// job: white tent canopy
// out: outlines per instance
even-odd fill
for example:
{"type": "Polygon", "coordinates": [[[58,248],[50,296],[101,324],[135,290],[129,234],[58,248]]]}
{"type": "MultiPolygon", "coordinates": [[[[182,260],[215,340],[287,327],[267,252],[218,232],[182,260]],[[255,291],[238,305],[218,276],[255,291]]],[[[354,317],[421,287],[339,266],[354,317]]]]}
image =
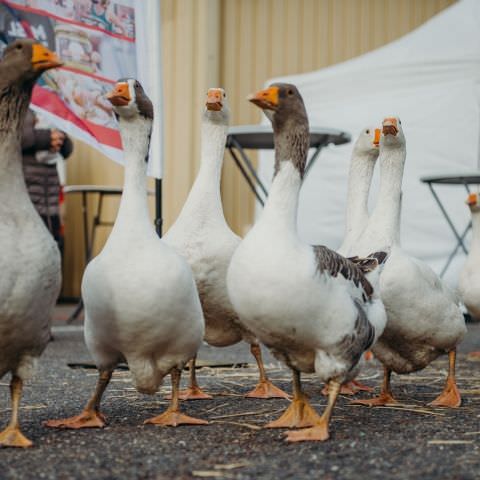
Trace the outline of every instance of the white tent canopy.
{"type": "MultiPolygon", "coordinates": [[[[439,14],[416,30],[400,39],[370,53],[331,67],[307,74],[278,78],[271,81],[284,81],[296,84],[303,95],[312,125],[334,127],[351,132],[354,139],[360,130],[368,125],[378,125],[385,116],[397,115],[401,118],[407,141],[407,160],[403,185],[402,244],[407,251],[426,261],[439,272],[455,244],[455,239],[426,185],[420,183],[419,178],[425,175],[447,173],[459,174],[476,170],[479,157],[480,125],[479,111],[480,79],[480,3],[476,0],[463,0],[439,14]]],[[[298,221],[300,234],[308,242],[337,248],[341,243],[344,231],[347,178],[352,143],[344,146],[326,148],[309,174],[302,188],[298,221]]],[[[460,230],[468,222],[469,212],[465,204],[466,194],[463,187],[443,186],[438,189],[443,203],[460,230]]],[[[272,152],[261,152],[259,175],[268,185],[273,173],[272,152]]],[[[462,254],[457,256],[445,277],[455,285],[464,258],[462,254]]],[[[374,205],[379,179],[375,178],[369,206],[374,205]]]]}

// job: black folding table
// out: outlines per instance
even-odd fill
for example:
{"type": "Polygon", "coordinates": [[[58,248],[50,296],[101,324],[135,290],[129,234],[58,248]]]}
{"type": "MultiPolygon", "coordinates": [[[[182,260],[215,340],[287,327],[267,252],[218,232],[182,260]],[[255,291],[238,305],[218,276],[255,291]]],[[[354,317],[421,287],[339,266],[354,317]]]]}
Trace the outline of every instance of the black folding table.
{"type": "Polygon", "coordinates": [[[470,193],[469,185],[476,184],[480,185],[480,171],[461,174],[450,174],[430,176],[421,177],[420,181],[427,184],[436,202],[455,237],[456,241],[455,247],[450,254],[440,274],[441,278],[445,274],[448,268],[460,248],[468,256],[468,250],[464,243],[465,238],[472,226],[471,221],[470,220],[461,233],[457,230],[434,188],[434,185],[463,185],[467,193],[470,193]]]}

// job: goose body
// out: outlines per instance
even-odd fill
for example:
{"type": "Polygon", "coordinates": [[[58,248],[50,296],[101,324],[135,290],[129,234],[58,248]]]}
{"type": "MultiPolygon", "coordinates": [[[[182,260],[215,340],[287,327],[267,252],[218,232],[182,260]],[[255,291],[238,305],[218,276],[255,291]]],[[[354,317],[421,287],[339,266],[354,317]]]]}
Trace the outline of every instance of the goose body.
{"type": "Polygon", "coordinates": [[[14,163],[21,162],[20,154],[0,145],[0,156],[12,163],[7,174],[2,165],[0,196],[0,216],[2,220],[0,228],[0,248],[3,253],[0,262],[0,269],[2,273],[0,281],[0,377],[11,371],[26,381],[32,376],[36,362],[50,339],[50,321],[61,283],[60,255],[56,244],[32,205],[19,171],[14,163]]]}
{"type": "MultiPolygon", "coordinates": [[[[153,109],[140,84],[132,79],[118,81],[116,88],[109,97],[118,115],[125,156],[125,181],[118,214],[112,231],[102,251],[87,265],[82,282],[82,296],[85,306],[85,341],[100,373],[99,385],[95,394],[81,415],[70,419],[49,421],[49,427],[78,428],[104,425],[104,419],[99,410],[100,398],[116,365],[126,359],[137,390],[143,393],[154,394],[167,374],[172,373],[175,403],[181,371],[188,360],[196,354],[204,335],[204,323],[200,303],[191,270],[184,259],[157,237],[149,216],[146,187],[146,173],[149,143],[153,117],[153,109]]],[[[178,415],[178,405],[174,405],[173,415],[178,415]]],[[[150,423],[158,423],[153,418],[150,423]]]]}
{"type": "Polygon", "coordinates": [[[388,320],[383,334],[373,348],[375,355],[383,364],[387,372],[410,373],[424,368],[440,355],[446,353],[451,354],[453,361],[456,347],[466,333],[465,322],[459,308],[456,296],[426,264],[408,254],[401,248],[399,240],[401,204],[401,186],[406,153],[405,140],[399,118],[386,118],[383,124],[383,130],[380,146],[381,151],[379,160],[381,176],[378,200],[367,226],[357,245],[357,254],[361,256],[366,252],[380,248],[390,253],[380,276],[380,294],[386,310],[388,320]]]}
{"type": "Polygon", "coordinates": [[[459,293],[468,311],[475,320],[480,319],[480,227],[480,213],[479,198],[478,194],[474,193],[469,195],[467,202],[470,208],[472,225],[472,237],[468,256],[460,274],[458,287],[459,293]]]}
{"type": "Polygon", "coordinates": [[[298,237],[296,222],[298,199],[308,145],[308,121],[301,97],[294,86],[279,84],[259,93],[251,100],[265,109],[274,126],[275,144],[275,175],[265,207],[261,217],[247,235],[234,254],[228,272],[227,282],[231,300],[243,323],[267,346],[294,371],[295,397],[291,409],[299,408],[308,410],[299,386],[299,372],[316,373],[319,378],[331,384],[329,405],[323,418],[291,423],[291,416],[289,411],[270,427],[316,425],[309,433],[289,433],[289,440],[325,440],[328,436],[328,420],[341,384],[353,378],[362,354],[383,331],[386,315],[380,302],[372,302],[373,290],[359,266],[325,247],[307,245],[298,237]]]}
{"type": "MultiPolygon", "coordinates": [[[[229,346],[244,340],[250,344],[252,353],[255,357],[260,371],[260,383],[246,396],[263,398],[274,397],[288,397],[285,393],[278,389],[267,379],[263,364],[260,347],[254,336],[240,321],[228,295],[226,280],[228,267],[232,257],[241,240],[230,228],[225,219],[221,200],[220,185],[222,166],[229,121],[229,111],[225,91],[220,88],[211,88],[207,94],[206,107],[202,117],[201,144],[201,167],[179,217],[164,237],[164,241],[171,246],[188,261],[194,274],[205,318],[205,341],[212,346],[221,347],[229,346]]],[[[190,389],[184,393],[185,398],[203,398],[207,397],[199,388],[193,376],[190,389]]],[[[191,372],[195,373],[194,363],[191,372]]]]}
{"type": "Polygon", "coordinates": [[[23,177],[20,138],[22,123],[27,111],[34,83],[44,70],[60,65],[57,57],[38,43],[23,40],[14,42],[6,48],[0,67],[0,163],[0,249],[1,253],[0,262],[0,378],[10,371],[12,375],[11,385],[13,410],[11,423],[0,435],[0,446],[27,447],[33,444],[20,433],[17,417],[18,407],[23,382],[33,375],[36,363],[50,339],[50,321],[61,284],[61,271],[60,256],[56,243],[34,208],[27,191],[23,177]],[[36,56],[46,60],[42,68],[35,68],[36,56]]]}
{"type": "MultiPolygon", "coordinates": [[[[232,300],[241,314],[242,320],[258,337],[267,346],[288,365],[302,372],[315,373],[325,382],[338,377],[342,384],[354,376],[352,360],[348,354],[343,357],[340,344],[353,333],[360,312],[363,316],[365,304],[362,297],[366,293],[360,285],[355,285],[355,280],[334,272],[334,263],[347,261],[324,247],[313,247],[301,241],[297,235],[293,223],[283,222],[277,216],[278,211],[293,213],[297,207],[296,199],[301,183],[298,171],[286,161],[276,175],[269,194],[269,199],[262,216],[249,233],[235,254],[229,272],[229,282],[232,300]],[[323,264],[323,257],[331,264],[323,264]]],[[[382,330],[381,320],[377,325],[372,325],[372,331],[376,328],[377,336],[382,330]]],[[[352,269],[352,275],[361,273],[352,269]]]]}
{"type": "Polygon", "coordinates": [[[229,113],[224,89],[210,89],[205,111],[202,116],[201,135],[201,164],[200,169],[179,217],[163,237],[164,241],[178,252],[187,260],[193,271],[202,304],[206,324],[205,339],[210,345],[220,347],[232,345],[244,339],[247,333],[241,325],[229,299],[226,284],[226,273],[232,256],[241,239],[230,228],[225,220],[221,200],[220,185],[224,151],[228,128],[229,113]],[[208,110],[213,107],[219,110],[208,110]]]}

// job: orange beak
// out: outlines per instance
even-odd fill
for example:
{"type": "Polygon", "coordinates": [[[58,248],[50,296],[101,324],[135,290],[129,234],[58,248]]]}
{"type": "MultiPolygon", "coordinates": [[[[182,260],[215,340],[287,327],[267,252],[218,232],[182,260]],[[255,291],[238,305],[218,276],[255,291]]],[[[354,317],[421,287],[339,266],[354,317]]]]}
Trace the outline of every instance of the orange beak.
{"type": "Polygon", "coordinates": [[[466,200],[467,205],[472,206],[476,205],[477,203],[477,194],[475,193],[471,193],[468,195],[467,202],[466,200]]]}
{"type": "Polygon", "coordinates": [[[254,94],[249,95],[246,100],[248,100],[262,109],[274,110],[278,107],[279,101],[279,87],[275,86],[272,86],[266,89],[261,90],[254,94]]]}
{"type": "Polygon", "coordinates": [[[382,124],[383,128],[383,134],[386,135],[391,135],[396,136],[398,132],[397,118],[385,118],[382,124]]]}
{"type": "Polygon", "coordinates": [[[106,95],[106,97],[112,105],[117,106],[125,106],[129,104],[131,98],[129,90],[129,86],[127,82],[118,82],[115,86],[113,90],[106,95]]]}
{"type": "Polygon", "coordinates": [[[46,47],[39,43],[34,43],[32,46],[32,55],[31,62],[34,70],[40,71],[44,71],[49,69],[58,67],[62,65],[62,63],[57,55],[46,47]]]}
{"type": "Polygon", "coordinates": [[[373,144],[377,147],[378,147],[380,142],[381,130],[377,128],[378,129],[375,129],[373,144]]]}
{"type": "Polygon", "coordinates": [[[212,88],[208,90],[206,104],[206,108],[211,111],[219,111],[222,109],[223,105],[223,94],[221,90],[212,88]]]}

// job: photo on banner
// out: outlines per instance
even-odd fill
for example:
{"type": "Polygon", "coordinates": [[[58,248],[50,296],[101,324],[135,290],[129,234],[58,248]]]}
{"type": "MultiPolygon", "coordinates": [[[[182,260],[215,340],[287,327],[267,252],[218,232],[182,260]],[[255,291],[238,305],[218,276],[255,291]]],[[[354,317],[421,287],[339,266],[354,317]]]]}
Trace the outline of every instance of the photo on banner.
{"type": "MultiPolygon", "coordinates": [[[[15,39],[24,38],[35,39],[57,53],[63,63],[62,67],[45,73],[35,87],[32,98],[32,107],[57,127],[97,149],[115,161],[122,162],[123,155],[117,122],[110,103],[106,100],[105,95],[119,78],[130,77],[144,79],[147,75],[139,69],[139,56],[145,55],[139,50],[146,40],[137,38],[137,31],[146,33],[146,29],[138,28],[139,18],[142,23],[146,17],[145,9],[149,2],[138,2],[128,0],[0,0],[0,49],[15,39]]],[[[160,173],[161,167],[154,170],[160,173]]],[[[140,64],[145,65],[143,57],[140,64]]]]}

